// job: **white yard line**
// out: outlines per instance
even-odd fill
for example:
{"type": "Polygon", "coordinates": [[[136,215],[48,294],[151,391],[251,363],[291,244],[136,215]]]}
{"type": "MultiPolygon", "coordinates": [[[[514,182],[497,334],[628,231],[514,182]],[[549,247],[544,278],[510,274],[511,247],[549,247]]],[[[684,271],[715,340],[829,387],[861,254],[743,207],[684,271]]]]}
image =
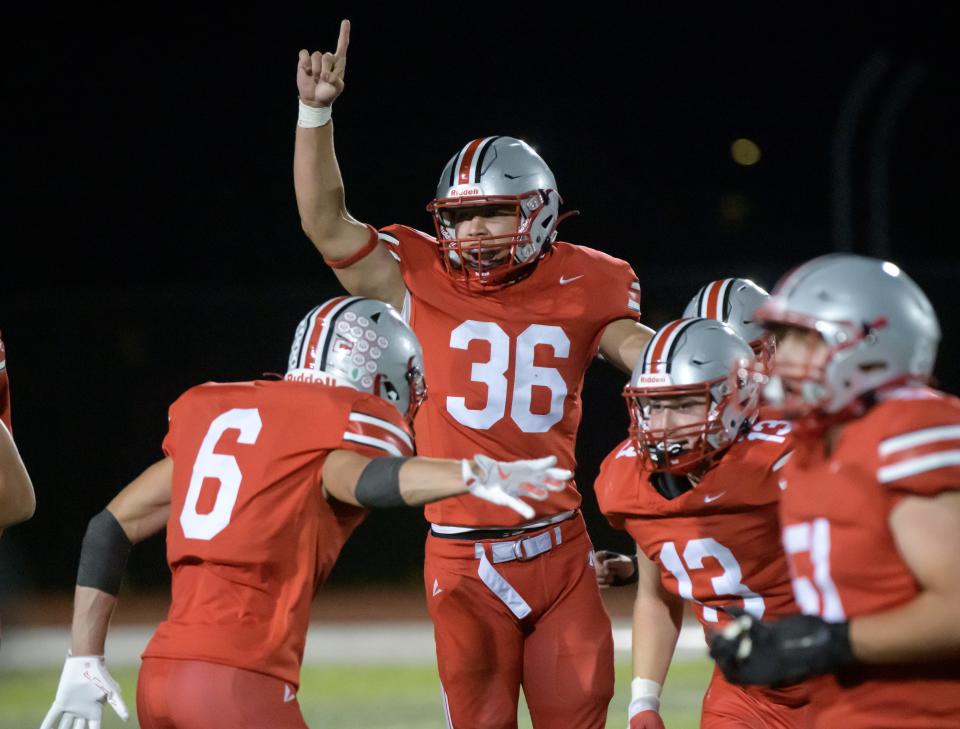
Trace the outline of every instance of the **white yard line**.
{"type": "MultiPolygon", "coordinates": [[[[432,664],[435,659],[432,625],[427,622],[352,622],[348,623],[312,623],[309,630],[304,657],[305,665],[432,664]]],[[[0,672],[18,670],[56,668],[61,666],[69,644],[69,627],[41,627],[5,626],[0,647],[0,672]]],[[[106,648],[109,665],[136,665],[154,629],[154,625],[118,625],[111,628],[106,648]]],[[[697,623],[685,623],[681,632],[677,648],[677,658],[698,658],[707,655],[702,630],[697,623]]],[[[629,656],[631,639],[629,621],[615,621],[613,630],[614,644],[618,660],[624,660],[629,656]]]]}

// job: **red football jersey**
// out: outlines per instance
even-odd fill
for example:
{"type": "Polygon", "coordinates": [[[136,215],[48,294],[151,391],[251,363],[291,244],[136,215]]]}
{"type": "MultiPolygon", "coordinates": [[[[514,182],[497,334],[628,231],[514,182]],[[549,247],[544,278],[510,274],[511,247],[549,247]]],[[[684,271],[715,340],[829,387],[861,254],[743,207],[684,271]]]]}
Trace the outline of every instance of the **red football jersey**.
{"type": "MultiPolygon", "coordinates": [[[[960,487],[960,400],[928,388],[905,388],[889,393],[864,416],[846,425],[829,456],[820,439],[798,439],[795,454],[782,471],[785,487],[780,505],[784,545],[790,559],[795,594],[802,612],[837,621],[889,610],[918,596],[917,581],[901,557],[888,525],[891,511],[904,496],[930,497],[960,487]]],[[[824,685],[831,687],[814,695],[818,726],[845,728],[886,726],[926,728],[956,726],[960,715],[960,660],[936,665],[858,666],[847,669],[824,685]]]]}
{"type": "Polygon", "coordinates": [[[323,498],[321,476],[326,457],[334,449],[356,450],[370,456],[413,455],[412,442],[397,409],[379,398],[347,388],[282,381],[258,381],[228,384],[208,383],[189,390],[170,407],[170,424],[163,451],[174,461],[170,518],[167,525],[167,557],[172,573],[172,604],[167,618],[158,628],[143,656],[204,660],[269,674],[297,686],[312,598],[330,572],[345,541],[366,514],[364,509],[323,498]]]}
{"type": "Polygon", "coordinates": [[[12,433],[12,425],[10,407],[10,400],[8,375],[6,367],[6,351],[1,337],[0,340],[0,419],[12,433]]]}
{"type": "MultiPolygon", "coordinates": [[[[614,320],[639,318],[639,284],[629,264],[592,249],[561,242],[555,244],[528,278],[503,288],[479,292],[449,277],[441,265],[434,238],[406,226],[389,226],[380,236],[397,258],[409,293],[403,312],[423,345],[428,396],[415,421],[418,452],[424,456],[462,458],[483,454],[499,459],[526,459],[556,454],[559,467],[575,469],[574,445],[581,416],[580,394],[585,371],[596,356],[603,329],[614,320]]],[[[505,507],[455,497],[426,506],[426,518],[434,523],[482,528],[520,524],[522,517],[505,507]]],[[[539,518],[579,507],[580,495],[572,482],[567,490],[533,504],[539,518]]]]}
{"type": "Polygon", "coordinates": [[[716,630],[731,620],[725,609],[732,606],[770,620],[799,612],[792,594],[786,558],[781,545],[777,512],[779,471],[790,456],[789,424],[765,420],[755,423],[750,432],[738,439],[697,485],[678,497],[667,499],[650,484],[651,475],[638,468],[637,455],[628,438],[605,458],[594,486],[600,508],[613,527],[626,530],[648,558],[659,566],[662,583],[667,590],[689,601],[705,630],[716,630]]]}

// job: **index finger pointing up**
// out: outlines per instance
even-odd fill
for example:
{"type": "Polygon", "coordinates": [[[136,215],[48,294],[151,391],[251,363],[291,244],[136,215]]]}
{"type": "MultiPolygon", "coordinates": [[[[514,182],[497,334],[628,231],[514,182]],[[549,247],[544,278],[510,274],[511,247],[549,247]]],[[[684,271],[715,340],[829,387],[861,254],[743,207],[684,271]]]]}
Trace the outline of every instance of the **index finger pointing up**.
{"type": "Polygon", "coordinates": [[[338,57],[345,57],[349,43],[350,29],[350,21],[346,19],[341,21],[340,31],[335,55],[338,57]]]}

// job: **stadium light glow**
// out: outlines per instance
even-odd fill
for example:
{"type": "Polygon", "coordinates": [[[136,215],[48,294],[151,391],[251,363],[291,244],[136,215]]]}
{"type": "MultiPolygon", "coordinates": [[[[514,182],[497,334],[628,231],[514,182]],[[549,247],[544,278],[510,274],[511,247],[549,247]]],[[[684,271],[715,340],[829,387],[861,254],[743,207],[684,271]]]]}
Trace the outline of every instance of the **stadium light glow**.
{"type": "Polygon", "coordinates": [[[744,166],[751,166],[759,162],[761,155],[761,151],[758,145],[752,140],[745,138],[737,138],[731,145],[731,155],[735,163],[744,166]]]}

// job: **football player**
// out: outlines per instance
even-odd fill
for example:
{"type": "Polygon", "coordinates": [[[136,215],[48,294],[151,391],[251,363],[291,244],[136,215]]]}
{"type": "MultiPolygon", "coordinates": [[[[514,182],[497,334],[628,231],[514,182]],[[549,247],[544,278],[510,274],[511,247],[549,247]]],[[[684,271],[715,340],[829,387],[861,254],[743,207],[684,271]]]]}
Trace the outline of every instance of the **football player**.
{"type": "MultiPolygon", "coordinates": [[[[342,91],[350,24],[344,20],[335,53],[301,51],[297,74],[300,102],[294,169],[297,200],[304,229],[349,292],[384,299],[400,308],[423,344],[431,397],[417,415],[418,446],[424,455],[454,458],[478,452],[501,458],[556,452],[561,466],[573,470],[583,374],[598,352],[628,372],[652,333],[638,323],[640,287],[630,265],[593,249],[556,241],[561,201],[552,171],[530,146],[510,136],[486,137],[470,141],[444,166],[430,211],[434,219],[435,237],[400,224],[379,231],[353,219],[345,207],[345,193],[334,151],[330,107],[342,91]]],[[[611,626],[598,591],[590,557],[593,550],[579,511],[580,496],[573,483],[537,505],[537,516],[528,520],[509,510],[453,498],[429,506],[424,578],[428,608],[434,623],[440,677],[448,722],[459,729],[514,727],[521,684],[535,727],[575,726],[579,729],[603,728],[614,681],[611,626]]]]}
{"type": "Polygon", "coordinates": [[[480,456],[459,461],[415,457],[409,422],[425,395],[419,342],[391,306],[361,297],[339,297],[311,311],[297,328],[285,380],[203,384],[187,391],[170,407],[170,425],[163,447],[166,457],[146,470],[91,520],[82,546],[75,599],[72,640],[54,703],[41,726],[98,727],[104,700],[126,719],[126,708],[104,662],[104,641],[130,546],[166,527],[168,561],[172,572],[172,601],[168,617],[157,629],[143,655],[137,698],[140,727],[306,728],[295,696],[313,596],[333,567],[342,546],[369,509],[415,505],[458,493],[516,510],[529,519],[534,511],[522,498],[537,500],[563,487],[570,472],[552,467],[554,456],[535,461],[499,462],[480,456]]]}
{"type": "MultiPolygon", "coordinates": [[[[752,348],[728,326],[716,320],[693,318],[673,321],[655,333],[624,392],[631,418],[630,437],[615,448],[604,461],[594,487],[601,510],[615,528],[626,529],[637,543],[638,590],[633,615],[633,676],[629,717],[629,729],[661,729],[660,693],[678,638],[685,601],[689,602],[707,634],[727,624],[738,610],[760,617],[797,614],[777,519],[779,471],[789,456],[788,423],[758,420],[759,386],[752,348]]],[[[776,689],[743,688],[730,684],[716,670],[703,701],[701,726],[710,729],[733,727],[747,729],[804,727],[806,722],[807,686],[776,689]]]]}
{"type": "Polygon", "coordinates": [[[12,436],[12,427],[10,409],[9,385],[4,344],[0,338],[0,536],[5,528],[30,519],[34,513],[36,504],[33,486],[12,436]]]}
{"type": "MultiPolygon", "coordinates": [[[[757,358],[758,366],[767,367],[774,349],[773,336],[754,317],[756,310],[770,295],[750,279],[734,278],[725,278],[712,281],[702,287],[685,307],[682,318],[700,317],[717,320],[729,325],[736,333],[749,343],[757,358]]],[[[597,580],[601,588],[635,584],[638,578],[636,556],[625,555],[611,550],[598,550],[595,555],[597,580]]]]}
{"type": "Polygon", "coordinates": [[[960,554],[960,400],[927,386],[941,333],[935,312],[922,290],[895,264],[855,255],[833,254],[811,260],[783,278],[758,314],[777,335],[777,350],[765,396],[794,422],[795,453],[781,472],[781,537],[791,565],[794,592],[803,614],[776,622],[771,615],[744,615],[713,641],[712,653],[730,680],[748,684],[779,684],[818,674],[829,674],[812,697],[815,727],[956,727],[960,711],[960,584],[956,565],[960,554]]]}

